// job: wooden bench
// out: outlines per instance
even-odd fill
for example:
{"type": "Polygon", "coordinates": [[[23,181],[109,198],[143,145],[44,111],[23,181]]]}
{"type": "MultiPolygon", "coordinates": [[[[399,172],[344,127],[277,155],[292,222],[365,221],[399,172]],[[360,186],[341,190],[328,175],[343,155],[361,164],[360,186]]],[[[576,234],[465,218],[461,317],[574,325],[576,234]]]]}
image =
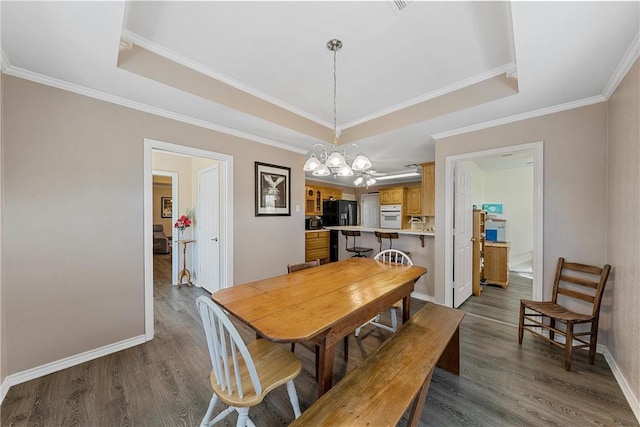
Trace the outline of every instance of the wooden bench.
{"type": "Polygon", "coordinates": [[[465,314],[463,311],[442,306],[428,303],[421,309],[374,353],[367,357],[363,365],[346,375],[342,380],[307,409],[291,426],[383,426],[395,426],[400,420],[410,404],[414,402],[409,422],[412,427],[418,425],[428,390],[431,378],[436,365],[459,375],[459,326],[465,314]]]}

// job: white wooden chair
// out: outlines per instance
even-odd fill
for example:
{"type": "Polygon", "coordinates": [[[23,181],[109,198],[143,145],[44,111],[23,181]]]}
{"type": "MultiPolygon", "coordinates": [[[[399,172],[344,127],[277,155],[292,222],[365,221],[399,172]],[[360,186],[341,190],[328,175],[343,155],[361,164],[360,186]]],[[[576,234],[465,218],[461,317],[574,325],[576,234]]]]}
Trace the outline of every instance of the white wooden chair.
{"type": "MultiPolygon", "coordinates": [[[[392,332],[396,332],[398,328],[397,314],[402,311],[402,301],[397,301],[390,309],[391,324],[390,326],[380,322],[380,315],[378,315],[356,329],[355,336],[359,336],[361,330],[365,325],[369,324],[392,332]]],[[[374,256],[375,260],[385,263],[413,265],[413,262],[407,254],[397,249],[388,249],[380,252],[374,256]]]]}
{"type": "Polygon", "coordinates": [[[254,425],[248,416],[249,408],[262,402],[267,393],[276,387],[285,383],[296,419],[301,415],[296,391],[293,380],[301,371],[301,362],[285,347],[263,339],[258,339],[246,345],[224,311],[207,296],[199,296],[195,303],[202,318],[213,369],[209,377],[214,391],[207,411],[201,423],[201,427],[210,426],[220,421],[235,410],[238,412],[237,426],[254,425]],[[218,398],[229,407],[213,418],[212,418],[218,398]]]}

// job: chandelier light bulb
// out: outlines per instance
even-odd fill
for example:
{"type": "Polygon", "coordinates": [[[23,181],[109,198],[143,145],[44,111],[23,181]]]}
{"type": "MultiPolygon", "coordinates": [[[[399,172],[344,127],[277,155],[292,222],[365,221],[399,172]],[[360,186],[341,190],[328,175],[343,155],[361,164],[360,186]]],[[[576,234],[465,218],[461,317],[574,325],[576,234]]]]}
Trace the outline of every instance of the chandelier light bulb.
{"type": "Polygon", "coordinates": [[[352,164],[352,166],[353,170],[358,171],[363,171],[372,167],[372,163],[368,157],[363,154],[358,154],[354,160],[352,164]]]}
{"type": "Polygon", "coordinates": [[[346,164],[345,164],[339,168],[337,174],[339,176],[353,176],[354,173],[352,169],[346,164]]]}
{"type": "Polygon", "coordinates": [[[330,169],[325,165],[321,165],[321,167],[320,168],[313,171],[312,174],[314,176],[329,176],[331,173],[330,169]]]}
{"type": "Polygon", "coordinates": [[[305,162],[303,170],[306,171],[314,171],[321,167],[322,165],[321,161],[312,153],[309,158],[305,162]]]}
{"type": "Polygon", "coordinates": [[[346,165],[346,162],[342,154],[336,150],[330,154],[325,163],[329,168],[340,168],[346,165]]]}

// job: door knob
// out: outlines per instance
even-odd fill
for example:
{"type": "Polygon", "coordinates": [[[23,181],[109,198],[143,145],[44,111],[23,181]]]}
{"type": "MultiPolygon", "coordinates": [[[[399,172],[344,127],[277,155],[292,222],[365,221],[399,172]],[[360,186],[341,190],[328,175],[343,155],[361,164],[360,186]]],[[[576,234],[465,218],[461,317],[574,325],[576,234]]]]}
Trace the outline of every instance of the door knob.
{"type": "Polygon", "coordinates": [[[219,238],[215,237],[210,240],[215,241],[216,241],[217,243],[218,239],[219,238]]]}

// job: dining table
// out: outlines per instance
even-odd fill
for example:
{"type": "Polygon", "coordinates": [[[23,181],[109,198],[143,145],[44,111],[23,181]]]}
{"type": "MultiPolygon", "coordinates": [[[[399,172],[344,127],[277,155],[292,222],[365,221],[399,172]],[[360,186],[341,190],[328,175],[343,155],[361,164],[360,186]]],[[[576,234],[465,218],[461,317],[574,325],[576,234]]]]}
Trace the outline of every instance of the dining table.
{"type": "Polygon", "coordinates": [[[321,265],[316,267],[229,287],[213,293],[212,299],[243,323],[253,329],[259,337],[275,342],[287,343],[309,341],[316,345],[319,353],[318,365],[318,397],[322,395],[332,387],[335,345],[357,328],[398,301],[402,300],[402,317],[403,323],[409,319],[410,309],[410,295],[417,280],[428,271],[423,266],[386,263],[369,258],[357,257],[321,265]]]}

